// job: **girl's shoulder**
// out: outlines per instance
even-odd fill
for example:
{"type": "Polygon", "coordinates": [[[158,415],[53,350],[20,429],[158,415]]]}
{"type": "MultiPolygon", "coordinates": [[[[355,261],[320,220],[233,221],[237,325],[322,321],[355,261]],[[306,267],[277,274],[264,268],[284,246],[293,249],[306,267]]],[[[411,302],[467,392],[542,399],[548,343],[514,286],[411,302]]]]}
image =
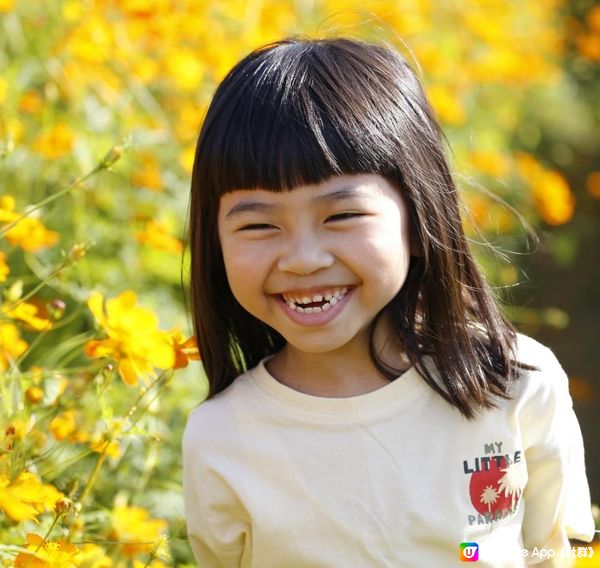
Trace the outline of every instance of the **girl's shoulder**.
{"type": "Polygon", "coordinates": [[[227,388],[210,398],[202,402],[190,412],[188,416],[183,438],[184,443],[201,438],[203,443],[210,443],[213,439],[216,443],[229,433],[233,435],[236,431],[236,425],[240,416],[248,412],[248,406],[252,406],[252,391],[249,384],[251,370],[237,377],[227,388]]]}
{"type": "Polygon", "coordinates": [[[537,363],[541,364],[546,363],[558,363],[554,354],[550,348],[533,338],[522,333],[516,333],[516,351],[519,361],[526,363],[535,365],[537,363]]]}
{"type": "Polygon", "coordinates": [[[518,378],[511,386],[511,400],[509,404],[516,412],[526,445],[558,450],[563,438],[575,432],[578,428],[573,411],[573,403],[569,390],[569,380],[567,374],[551,349],[534,339],[523,334],[518,334],[515,353],[517,361],[535,368],[521,370],[518,378]]]}
{"type": "Polygon", "coordinates": [[[517,333],[516,342],[514,352],[515,358],[518,363],[531,367],[531,369],[521,369],[519,375],[519,380],[527,390],[546,391],[568,388],[568,379],[564,370],[553,351],[548,347],[533,338],[521,333],[517,333]]]}

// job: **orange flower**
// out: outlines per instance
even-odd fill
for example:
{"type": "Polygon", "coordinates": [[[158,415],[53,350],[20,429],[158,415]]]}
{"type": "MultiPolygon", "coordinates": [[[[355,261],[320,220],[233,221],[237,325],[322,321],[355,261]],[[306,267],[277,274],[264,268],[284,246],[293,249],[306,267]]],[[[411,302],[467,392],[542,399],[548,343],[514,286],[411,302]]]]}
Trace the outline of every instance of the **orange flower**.
{"type": "Polygon", "coordinates": [[[586,180],[586,186],[589,194],[596,198],[600,198],[600,172],[593,172],[589,174],[586,180]]]}
{"type": "Polygon", "coordinates": [[[84,349],[87,356],[96,358],[111,357],[118,362],[118,372],[127,385],[136,385],[140,377],[147,382],[148,377],[155,375],[154,368],[167,369],[172,368],[175,361],[175,355],[168,334],[158,329],[158,320],[155,314],[136,305],[137,297],[133,291],[125,291],[115,298],[107,300],[105,307],[102,293],[92,293],[87,303],[99,324],[108,335],[106,339],[87,341],[84,349]]]}
{"type": "Polygon", "coordinates": [[[584,33],[575,38],[575,43],[581,55],[589,59],[596,61],[600,61],[600,35],[584,33]]]}
{"type": "Polygon", "coordinates": [[[48,159],[57,159],[69,153],[73,147],[75,139],[75,133],[67,123],[59,122],[43,133],[34,141],[33,146],[36,151],[48,159]]]}
{"type": "Polygon", "coordinates": [[[557,171],[549,170],[545,168],[530,155],[522,152],[516,154],[517,170],[525,182],[531,187],[534,202],[541,217],[550,225],[558,225],[566,223],[572,218],[575,206],[575,199],[564,176],[557,171]]]}
{"type": "Polygon", "coordinates": [[[591,30],[595,33],[600,35],[600,5],[596,5],[589,10],[586,15],[586,20],[591,30]]]}
{"type": "Polygon", "coordinates": [[[470,152],[468,158],[471,164],[477,169],[493,177],[504,177],[508,171],[508,164],[506,158],[498,152],[475,150],[470,152]]]}
{"type": "Polygon", "coordinates": [[[27,536],[27,549],[33,551],[33,554],[21,553],[15,558],[15,568],[71,568],[80,564],[75,562],[79,552],[76,546],[67,542],[66,540],[60,540],[56,542],[45,541],[40,535],[29,533],[27,536]]]}
{"type": "Polygon", "coordinates": [[[159,165],[155,157],[150,154],[143,154],[141,157],[142,167],[132,174],[132,183],[137,186],[143,187],[155,191],[162,191],[163,187],[163,183],[161,177],[159,165]]]}
{"type": "Polygon", "coordinates": [[[190,360],[200,360],[200,356],[195,337],[191,337],[185,340],[183,334],[176,327],[169,332],[175,354],[175,361],[173,368],[175,369],[187,367],[190,360]]]}
{"type": "Polygon", "coordinates": [[[24,112],[31,114],[38,114],[41,112],[43,105],[42,100],[40,96],[37,92],[33,91],[28,92],[24,93],[19,103],[19,109],[24,112]]]}
{"type": "Polygon", "coordinates": [[[183,249],[183,243],[178,239],[168,234],[166,226],[153,220],[149,220],[143,230],[135,233],[135,237],[139,242],[144,243],[154,248],[174,253],[180,253],[183,249]]]}

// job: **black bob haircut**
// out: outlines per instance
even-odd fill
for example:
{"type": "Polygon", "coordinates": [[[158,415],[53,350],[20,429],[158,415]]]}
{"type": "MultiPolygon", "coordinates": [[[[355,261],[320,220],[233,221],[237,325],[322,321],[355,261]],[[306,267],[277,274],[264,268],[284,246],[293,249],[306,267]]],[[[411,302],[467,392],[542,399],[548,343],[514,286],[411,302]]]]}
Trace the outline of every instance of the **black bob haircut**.
{"type": "Polygon", "coordinates": [[[393,48],[351,38],[307,39],[294,36],[259,47],[235,65],[219,85],[206,114],[198,139],[192,176],[189,231],[192,319],[209,384],[208,399],[227,388],[240,374],[283,347],[286,341],[280,334],[244,310],[235,299],[228,284],[219,241],[217,224],[220,196],[233,190],[259,188],[281,193],[302,185],[317,184],[335,175],[378,174],[390,181],[407,199],[412,229],[422,253],[411,257],[408,275],[401,290],[373,321],[370,336],[370,354],[379,371],[392,381],[399,372],[386,366],[374,350],[373,331],[381,315],[387,311],[411,361],[430,386],[469,419],[480,409],[497,406],[497,399],[509,398],[509,386],[520,368],[533,368],[515,361],[516,331],[502,314],[471,253],[461,223],[457,191],[444,153],[443,134],[417,77],[405,59],[393,48]],[[442,384],[438,384],[422,359],[430,355],[442,384]]]}

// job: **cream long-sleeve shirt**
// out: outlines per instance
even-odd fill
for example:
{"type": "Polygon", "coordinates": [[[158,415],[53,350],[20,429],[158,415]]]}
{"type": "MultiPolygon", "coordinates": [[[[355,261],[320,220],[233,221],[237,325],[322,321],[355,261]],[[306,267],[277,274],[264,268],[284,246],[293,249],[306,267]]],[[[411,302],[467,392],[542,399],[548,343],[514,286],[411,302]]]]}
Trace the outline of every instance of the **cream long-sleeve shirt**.
{"type": "Polygon", "coordinates": [[[497,568],[523,566],[541,560],[542,549],[555,551],[554,559],[542,566],[568,566],[568,537],[591,541],[594,531],[581,434],[569,394],[567,377],[552,352],[535,340],[519,335],[519,360],[537,365],[542,371],[525,371],[512,387],[513,398],[470,422],[429,387],[414,368],[383,387],[363,395],[346,398],[326,398],[303,394],[280,383],[268,373],[263,363],[237,378],[225,391],[200,405],[189,417],[183,440],[185,506],[190,543],[201,568],[226,567],[288,568],[420,568],[465,566],[459,558],[460,543],[477,543],[479,559],[476,565],[497,568]]]}

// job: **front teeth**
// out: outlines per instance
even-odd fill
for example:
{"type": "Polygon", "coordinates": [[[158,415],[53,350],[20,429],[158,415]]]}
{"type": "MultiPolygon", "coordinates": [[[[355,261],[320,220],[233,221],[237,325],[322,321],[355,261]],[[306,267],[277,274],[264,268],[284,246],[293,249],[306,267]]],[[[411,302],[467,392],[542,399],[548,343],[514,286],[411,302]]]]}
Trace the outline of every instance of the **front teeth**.
{"type": "Polygon", "coordinates": [[[285,294],[282,294],[284,300],[290,308],[301,313],[317,313],[322,311],[326,311],[336,304],[349,292],[347,287],[334,289],[331,293],[324,295],[317,294],[311,297],[306,296],[300,297],[296,297],[285,294]],[[324,299],[326,303],[320,307],[301,307],[302,304],[307,304],[317,302],[322,302],[324,299]]]}

